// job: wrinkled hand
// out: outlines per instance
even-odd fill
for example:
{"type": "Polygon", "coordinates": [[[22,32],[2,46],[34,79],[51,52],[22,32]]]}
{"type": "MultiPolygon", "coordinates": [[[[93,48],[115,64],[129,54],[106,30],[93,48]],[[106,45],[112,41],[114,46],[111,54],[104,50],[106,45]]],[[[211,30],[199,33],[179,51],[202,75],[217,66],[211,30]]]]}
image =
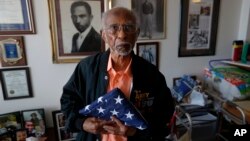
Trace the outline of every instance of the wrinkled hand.
{"type": "Polygon", "coordinates": [[[83,124],[83,129],[88,132],[95,134],[100,134],[100,133],[104,134],[108,132],[105,130],[104,130],[103,126],[106,125],[112,124],[113,123],[112,121],[108,121],[102,120],[94,117],[90,117],[86,119],[83,124]]]}
{"type": "Polygon", "coordinates": [[[111,117],[111,118],[113,122],[113,124],[103,124],[103,129],[107,131],[108,133],[117,135],[128,136],[133,136],[135,134],[136,130],[135,128],[128,126],[124,125],[121,121],[114,116],[111,117]]]}

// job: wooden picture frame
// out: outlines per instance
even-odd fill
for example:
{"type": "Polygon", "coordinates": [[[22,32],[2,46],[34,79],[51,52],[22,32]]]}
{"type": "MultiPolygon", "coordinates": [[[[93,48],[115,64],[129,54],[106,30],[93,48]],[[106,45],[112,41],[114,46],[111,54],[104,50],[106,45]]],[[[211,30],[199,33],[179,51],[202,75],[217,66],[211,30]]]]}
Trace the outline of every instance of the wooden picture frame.
{"type": "MultiPolygon", "coordinates": [[[[73,23],[74,16],[72,16],[70,10],[71,6],[74,1],[64,0],[48,0],[49,6],[50,21],[51,29],[52,46],[53,52],[53,63],[72,63],[79,62],[83,58],[89,55],[95,54],[96,53],[105,51],[105,44],[101,37],[100,33],[101,27],[101,15],[104,10],[104,0],[88,0],[84,1],[89,5],[92,12],[93,17],[91,21],[91,26],[90,31],[82,42],[81,47],[76,49],[77,40],[78,36],[80,36],[73,23]],[[86,46],[85,42],[88,42],[86,46]],[[83,49],[83,44],[85,45],[83,49]]],[[[83,6],[79,4],[78,6],[83,6]]]]}
{"type": "Polygon", "coordinates": [[[1,55],[0,53],[1,59],[1,63],[2,67],[23,66],[25,66],[27,65],[26,54],[25,47],[24,43],[23,36],[0,36],[0,47],[1,55]]]}
{"type": "Polygon", "coordinates": [[[33,109],[25,110],[21,111],[21,115],[23,119],[23,125],[26,130],[27,128],[28,133],[28,137],[32,136],[37,137],[39,137],[45,134],[46,130],[45,114],[45,110],[43,108],[39,108],[37,109],[33,109]]]}
{"type": "Polygon", "coordinates": [[[5,135],[9,133],[15,132],[17,130],[22,129],[22,119],[20,111],[16,111],[14,112],[7,113],[1,114],[0,115],[0,136],[3,135],[5,135]]]}
{"type": "Polygon", "coordinates": [[[158,67],[158,61],[159,43],[157,42],[145,42],[141,43],[136,43],[136,51],[137,55],[141,56],[143,58],[153,64],[157,67],[158,67]]]}
{"type": "Polygon", "coordinates": [[[140,33],[138,39],[139,40],[148,40],[165,39],[166,37],[166,16],[167,0],[131,0],[131,10],[135,12],[138,20],[140,21],[140,33]],[[143,3],[147,1],[153,5],[149,6],[149,4],[145,4],[143,3]],[[143,7],[145,7],[145,10],[143,10],[143,7]],[[146,5],[148,6],[143,6],[146,5]]]}
{"type": "Polygon", "coordinates": [[[17,68],[12,68],[0,69],[0,78],[3,92],[4,100],[10,100],[15,99],[28,98],[33,97],[32,87],[31,82],[30,71],[28,67],[21,67],[17,68]]]}
{"type": "Polygon", "coordinates": [[[191,0],[181,0],[181,23],[180,27],[179,50],[178,55],[179,57],[202,56],[210,56],[215,55],[216,42],[217,36],[217,32],[219,13],[220,4],[220,0],[216,0],[206,1],[202,0],[202,2],[194,2],[191,0]]]}
{"type": "Polygon", "coordinates": [[[36,33],[35,29],[34,18],[33,20],[32,0],[5,0],[0,2],[0,13],[2,13],[0,17],[0,35],[4,35],[23,34],[34,34],[36,33]]]}
{"type": "Polygon", "coordinates": [[[60,110],[54,110],[56,111],[52,111],[52,115],[54,128],[55,132],[56,140],[59,141],[72,141],[76,139],[76,133],[68,132],[65,130],[65,124],[66,120],[64,115],[63,114],[60,110]]]}

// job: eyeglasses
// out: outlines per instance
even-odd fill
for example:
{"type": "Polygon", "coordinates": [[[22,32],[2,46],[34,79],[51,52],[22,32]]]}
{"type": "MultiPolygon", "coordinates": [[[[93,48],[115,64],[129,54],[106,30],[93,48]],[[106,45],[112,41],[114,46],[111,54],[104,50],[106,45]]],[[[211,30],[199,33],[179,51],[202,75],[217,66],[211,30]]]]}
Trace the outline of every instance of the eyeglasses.
{"type": "Polygon", "coordinates": [[[114,35],[116,35],[118,32],[119,31],[121,30],[121,27],[125,33],[128,34],[132,34],[136,32],[137,30],[137,29],[136,25],[132,24],[126,24],[122,25],[114,24],[113,25],[109,25],[105,30],[109,31],[107,32],[114,35]]]}

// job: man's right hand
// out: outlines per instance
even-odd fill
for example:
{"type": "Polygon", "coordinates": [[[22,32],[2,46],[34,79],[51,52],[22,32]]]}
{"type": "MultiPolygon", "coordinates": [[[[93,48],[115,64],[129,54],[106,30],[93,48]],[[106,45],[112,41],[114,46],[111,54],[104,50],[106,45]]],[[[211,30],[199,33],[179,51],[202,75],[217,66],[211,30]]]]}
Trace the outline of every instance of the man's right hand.
{"type": "Polygon", "coordinates": [[[90,133],[97,134],[103,134],[107,133],[107,131],[103,129],[103,127],[104,125],[113,124],[113,121],[108,121],[102,120],[94,117],[90,117],[86,119],[83,124],[83,129],[88,132],[90,133]]]}

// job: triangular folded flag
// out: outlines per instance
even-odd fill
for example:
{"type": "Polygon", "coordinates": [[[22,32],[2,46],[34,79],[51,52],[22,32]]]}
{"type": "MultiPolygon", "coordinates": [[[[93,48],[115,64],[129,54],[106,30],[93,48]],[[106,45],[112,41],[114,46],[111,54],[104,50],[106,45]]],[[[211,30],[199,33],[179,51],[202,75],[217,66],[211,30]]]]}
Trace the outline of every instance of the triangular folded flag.
{"type": "Polygon", "coordinates": [[[128,126],[132,126],[141,130],[143,130],[147,128],[147,124],[145,120],[140,113],[134,106],[134,105],[127,100],[122,92],[119,88],[114,89],[103,96],[100,97],[96,100],[79,111],[80,114],[87,116],[91,116],[106,120],[110,120],[110,118],[112,115],[116,116],[119,120],[124,122],[124,124],[128,126]]]}

